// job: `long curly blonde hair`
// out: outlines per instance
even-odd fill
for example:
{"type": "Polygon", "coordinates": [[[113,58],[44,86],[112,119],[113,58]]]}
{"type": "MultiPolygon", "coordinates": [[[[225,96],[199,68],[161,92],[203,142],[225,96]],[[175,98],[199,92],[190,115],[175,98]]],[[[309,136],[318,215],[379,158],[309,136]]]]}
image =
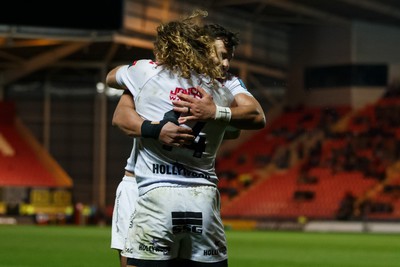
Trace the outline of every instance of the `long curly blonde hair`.
{"type": "Polygon", "coordinates": [[[154,45],[154,52],[158,65],[162,65],[185,78],[191,78],[191,71],[208,76],[213,81],[223,77],[223,72],[220,63],[212,59],[218,56],[214,46],[214,39],[204,29],[199,23],[201,19],[208,15],[206,11],[196,10],[189,17],[179,20],[161,24],[157,28],[157,36],[154,45]]]}

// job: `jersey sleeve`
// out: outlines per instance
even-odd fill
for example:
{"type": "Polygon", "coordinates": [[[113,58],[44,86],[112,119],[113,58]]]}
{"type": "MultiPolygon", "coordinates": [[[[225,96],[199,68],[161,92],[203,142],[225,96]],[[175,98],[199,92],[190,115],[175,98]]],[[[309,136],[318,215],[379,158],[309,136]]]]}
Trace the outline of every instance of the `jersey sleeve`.
{"type": "Polygon", "coordinates": [[[234,96],[238,94],[243,93],[250,96],[253,96],[247,89],[245,85],[241,79],[235,76],[230,76],[229,79],[224,82],[224,86],[227,87],[234,96]]]}
{"type": "Polygon", "coordinates": [[[139,60],[130,65],[125,65],[121,67],[117,70],[116,76],[116,80],[118,84],[126,86],[132,94],[135,97],[143,86],[148,80],[151,77],[155,74],[156,63],[150,60],[139,60]]]}
{"type": "Polygon", "coordinates": [[[120,67],[119,67],[116,73],[116,81],[119,85],[126,86],[126,82],[125,82],[127,75],[126,76],[127,70],[127,68],[130,66],[128,65],[124,65],[120,67]]]}

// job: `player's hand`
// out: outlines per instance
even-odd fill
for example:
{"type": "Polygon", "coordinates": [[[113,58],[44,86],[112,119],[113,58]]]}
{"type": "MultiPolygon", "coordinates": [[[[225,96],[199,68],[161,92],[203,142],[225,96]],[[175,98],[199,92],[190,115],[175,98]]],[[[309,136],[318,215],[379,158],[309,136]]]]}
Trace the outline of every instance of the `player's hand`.
{"type": "Polygon", "coordinates": [[[181,147],[182,146],[191,144],[195,138],[195,137],[196,136],[192,135],[192,130],[191,128],[179,126],[171,122],[169,122],[165,124],[161,130],[159,137],[159,141],[163,144],[169,146],[181,147]]]}
{"type": "Polygon", "coordinates": [[[216,106],[211,95],[207,93],[204,89],[198,86],[197,89],[202,96],[202,98],[196,98],[187,94],[179,93],[178,96],[180,100],[176,100],[172,101],[174,106],[173,110],[181,113],[182,114],[178,120],[179,123],[182,124],[188,121],[193,121],[195,120],[200,121],[204,121],[214,119],[216,110],[216,106]]]}

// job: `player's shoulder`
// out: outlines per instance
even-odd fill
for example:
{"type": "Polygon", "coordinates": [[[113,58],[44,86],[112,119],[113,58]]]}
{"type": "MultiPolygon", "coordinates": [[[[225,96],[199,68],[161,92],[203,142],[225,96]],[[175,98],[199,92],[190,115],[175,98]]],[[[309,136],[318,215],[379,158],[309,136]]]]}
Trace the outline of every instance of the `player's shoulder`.
{"type": "Polygon", "coordinates": [[[237,76],[229,72],[227,72],[226,75],[226,79],[224,79],[228,81],[229,80],[233,80],[239,78],[237,76]]]}
{"type": "Polygon", "coordinates": [[[139,79],[143,79],[151,77],[158,74],[159,72],[162,68],[154,61],[150,59],[141,59],[133,62],[127,67],[127,72],[133,77],[135,77],[139,79]]]}
{"type": "Polygon", "coordinates": [[[243,81],[237,76],[231,73],[227,73],[226,76],[225,81],[224,79],[223,83],[226,87],[230,88],[238,86],[242,87],[247,90],[247,89],[243,81]]]}
{"type": "Polygon", "coordinates": [[[139,59],[141,60],[136,60],[129,64],[129,68],[139,68],[137,67],[144,68],[153,68],[157,67],[157,63],[154,61],[150,59],[139,59]]]}

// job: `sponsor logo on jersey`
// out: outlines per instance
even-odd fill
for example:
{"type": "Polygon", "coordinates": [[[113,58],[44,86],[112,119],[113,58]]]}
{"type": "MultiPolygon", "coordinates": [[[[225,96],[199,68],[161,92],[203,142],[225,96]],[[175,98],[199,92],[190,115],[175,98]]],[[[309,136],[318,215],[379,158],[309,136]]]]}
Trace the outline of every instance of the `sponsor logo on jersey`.
{"type": "Polygon", "coordinates": [[[212,256],[219,255],[221,254],[226,255],[227,251],[227,247],[222,243],[224,242],[216,241],[214,243],[216,247],[217,248],[214,248],[206,250],[203,251],[203,255],[206,256],[212,256]]]}
{"type": "Polygon", "coordinates": [[[176,87],[175,90],[171,90],[170,95],[170,100],[179,100],[179,98],[177,96],[178,93],[181,93],[193,96],[195,98],[202,98],[202,96],[198,89],[194,88],[196,87],[191,87],[186,89],[184,88],[176,87]]]}
{"type": "Polygon", "coordinates": [[[126,253],[132,253],[133,251],[133,249],[128,247],[125,247],[124,250],[126,253]]]}
{"type": "Polygon", "coordinates": [[[153,240],[151,245],[146,245],[142,243],[140,243],[138,248],[140,252],[141,251],[145,251],[154,254],[163,253],[161,254],[166,255],[170,254],[171,248],[168,246],[162,246],[157,243],[157,241],[153,240]]]}
{"type": "Polygon", "coordinates": [[[185,168],[181,165],[173,165],[157,164],[153,164],[152,172],[155,174],[176,175],[184,176],[186,177],[203,178],[210,179],[210,175],[206,173],[191,171],[185,168]]]}
{"type": "Polygon", "coordinates": [[[171,213],[172,217],[172,230],[174,234],[183,233],[188,233],[201,234],[203,231],[202,224],[202,213],[200,212],[173,212],[171,213]]]}
{"type": "MultiPolygon", "coordinates": [[[[129,64],[128,68],[132,66],[135,66],[136,65],[138,61],[136,60],[134,61],[130,64],[129,64]]],[[[156,64],[157,63],[151,60],[149,60],[148,63],[154,65],[152,64],[156,64]]]]}

